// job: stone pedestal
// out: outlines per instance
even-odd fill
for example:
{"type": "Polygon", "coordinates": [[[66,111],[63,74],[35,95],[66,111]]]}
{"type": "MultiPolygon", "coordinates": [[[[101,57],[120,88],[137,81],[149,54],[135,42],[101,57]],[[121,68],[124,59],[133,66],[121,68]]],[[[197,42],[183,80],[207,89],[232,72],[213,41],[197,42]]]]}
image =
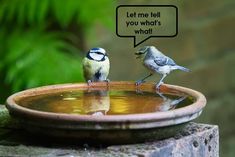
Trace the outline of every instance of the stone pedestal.
{"type": "Polygon", "coordinates": [[[5,107],[0,106],[0,156],[43,156],[47,157],[52,156],[69,156],[100,157],[120,156],[141,157],[219,157],[219,137],[218,126],[212,125],[194,123],[192,122],[187,125],[184,130],[183,130],[173,137],[168,139],[137,144],[125,145],[109,146],[97,148],[92,147],[85,144],[82,146],[72,146],[64,145],[53,143],[54,144],[41,141],[32,141],[22,129],[17,126],[17,123],[11,120],[5,107]]]}

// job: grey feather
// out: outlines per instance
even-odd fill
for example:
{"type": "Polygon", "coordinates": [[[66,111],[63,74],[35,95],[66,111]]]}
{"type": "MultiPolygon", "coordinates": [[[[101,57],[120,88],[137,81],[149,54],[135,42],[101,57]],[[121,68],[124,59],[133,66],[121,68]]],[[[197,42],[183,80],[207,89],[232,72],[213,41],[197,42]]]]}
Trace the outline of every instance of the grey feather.
{"type": "Polygon", "coordinates": [[[166,56],[164,57],[156,57],[154,60],[154,61],[158,66],[171,65],[173,66],[177,64],[170,58],[166,56]]]}
{"type": "Polygon", "coordinates": [[[190,72],[190,69],[186,68],[182,66],[177,65],[177,67],[176,65],[177,69],[187,72],[190,72]]]}

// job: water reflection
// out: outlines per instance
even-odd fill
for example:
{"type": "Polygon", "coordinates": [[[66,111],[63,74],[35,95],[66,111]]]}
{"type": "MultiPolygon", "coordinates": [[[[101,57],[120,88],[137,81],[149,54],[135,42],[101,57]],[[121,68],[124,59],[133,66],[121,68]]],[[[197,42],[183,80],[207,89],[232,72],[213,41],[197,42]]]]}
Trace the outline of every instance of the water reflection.
{"type": "Polygon", "coordinates": [[[106,115],[110,108],[110,99],[109,92],[106,90],[98,90],[94,91],[86,90],[88,91],[84,91],[83,96],[83,104],[82,106],[85,112],[85,114],[96,116],[99,116],[106,115]]]}
{"type": "Polygon", "coordinates": [[[192,100],[187,96],[181,96],[169,94],[156,93],[147,91],[142,91],[110,90],[105,90],[89,89],[87,90],[80,90],[68,91],[61,93],[56,93],[48,95],[43,95],[39,97],[30,97],[19,102],[19,104],[30,109],[32,109],[46,112],[63,113],[71,114],[90,115],[94,116],[115,115],[122,115],[133,114],[148,113],[168,111],[173,109],[191,104],[193,100],[192,100]]]}
{"type": "Polygon", "coordinates": [[[156,94],[158,94],[163,100],[161,104],[159,106],[157,110],[162,111],[168,111],[176,108],[177,105],[181,102],[187,98],[187,96],[182,96],[176,99],[173,99],[169,97],[165,96],[161,93],[160,92],[156,92],[156,94]]]}
{"type": "Polygon", "coordinates": [[[106,115],[108,112],[113,113],[117,112],[121,110],[122,110],[123,113],[131,113],[140,112],[139,110],[141,109],[143,113],[155,110],[155,112],[159,112],[168,111],[176,108],[177,105],[187,98],[187,96],[183,96],[175,98],[173,97],[169,97],[160,92],[156,92],[156,96],[151,98],[147,97],[145,92],[137,91],[136,91],[135,95],[131,95],[126,92],[124,95],[126,95],[130,97],[127,99],[123,97],[122,102],[120,101],[113,101],[114,100],[113,98],[111,102],[110,100],[110,94],[108,90],[101,90],[91,91],[87,90],[89,91],[84,91],[83,108],[86,114],[94,116],[99,116],[106,115]],[[140,107],[135,103],[139,103],[143,105],[142,109],[136,107],[140,107]],[[124,112],[123,109],[123,104],[133,104],[131,105],[126,105],[124,109],[126,110],[124,112]],[[112,107],[110,109],[110,105],[112,101],[112,107]],[[127,101],[129,102],[124,102],[127,101]]]}

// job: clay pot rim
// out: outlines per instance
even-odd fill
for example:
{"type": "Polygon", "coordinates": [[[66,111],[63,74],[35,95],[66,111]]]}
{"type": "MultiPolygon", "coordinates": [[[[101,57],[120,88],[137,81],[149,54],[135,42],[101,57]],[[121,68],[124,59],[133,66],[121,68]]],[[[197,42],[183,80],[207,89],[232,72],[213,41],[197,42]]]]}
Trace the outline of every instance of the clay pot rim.
{"type": "MultiPolygon", "coordinates": [[[[196,99],[196,101],[190,105],[180,108],[168,111],[152,113],[131,114],[123,115],[114,115],[98,116],[82,115],[59,113],[55,113],[39,111],[26,108],[21,106],[16,103],[16,100],[25,97],[34,95],[38,95],[40,93],[54,91],[54,92],[63,91],[66,89],[77,89],[75,88],[87,89],[88,85],[85,83],[72,83],[68,84],[61,84],[46,86],[39,87],[26,90],[16,93],[7,98],[6,105],[11,114],[20,115],[27,118],[31,117],[32,118],[46,119],[50,120],[54,120],[59,121],[57,120],[72,122],[97,122],[101,123],[106,122],[136,122],[157,121],[172,120],[186,116],[193,117],[188,119],[193,119],[199,116],[202,110],[206,104],[206,100],[205,96],[201,93],[197,91],[187,88],[179,86],[166,84],[162,85],[160,91],[166,92],[169,91],[174,91],[188,94],[196,99]],[[195,117],[195,113],[197,116],[195,117]]],[[[110,88],[118,86],[124,86],[124,88],[129,87],[129,89],[135,88],[135,82],[128,82],[120,81],[118,82],[110,82],[109,84],[110,88]]],[[[145,83],[139,86],[140,89],[155,89],[155,83],[145,83]]],[[[108,83],[100,82],[92,83],[91,88],[106,87],[108,83]]]]}

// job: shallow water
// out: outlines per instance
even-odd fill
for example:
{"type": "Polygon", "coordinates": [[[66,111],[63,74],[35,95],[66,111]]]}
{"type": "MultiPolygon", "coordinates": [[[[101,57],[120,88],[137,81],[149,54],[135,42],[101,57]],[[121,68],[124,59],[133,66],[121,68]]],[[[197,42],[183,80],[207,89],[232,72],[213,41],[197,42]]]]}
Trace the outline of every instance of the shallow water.
{"type": "Polygon", "coordinates": [[[180,96],[168,94],[163,94],[148,92],[122,91],[117,91],[113,90],[109,91],[105,90],[99,90],[83,91],[72,91],[60,93],[45,95],[28,97],[22,100],[17,103],[22,106],[30,109],[42,111],[46,112],[63,113],[71,114],[90,115],[98,116],[103,115],[114,115],[137,114],[142,113],[161,112],[171,110],[185,106],[189,105],[194,101],[192,97],[186,96],[180,96]]]}

